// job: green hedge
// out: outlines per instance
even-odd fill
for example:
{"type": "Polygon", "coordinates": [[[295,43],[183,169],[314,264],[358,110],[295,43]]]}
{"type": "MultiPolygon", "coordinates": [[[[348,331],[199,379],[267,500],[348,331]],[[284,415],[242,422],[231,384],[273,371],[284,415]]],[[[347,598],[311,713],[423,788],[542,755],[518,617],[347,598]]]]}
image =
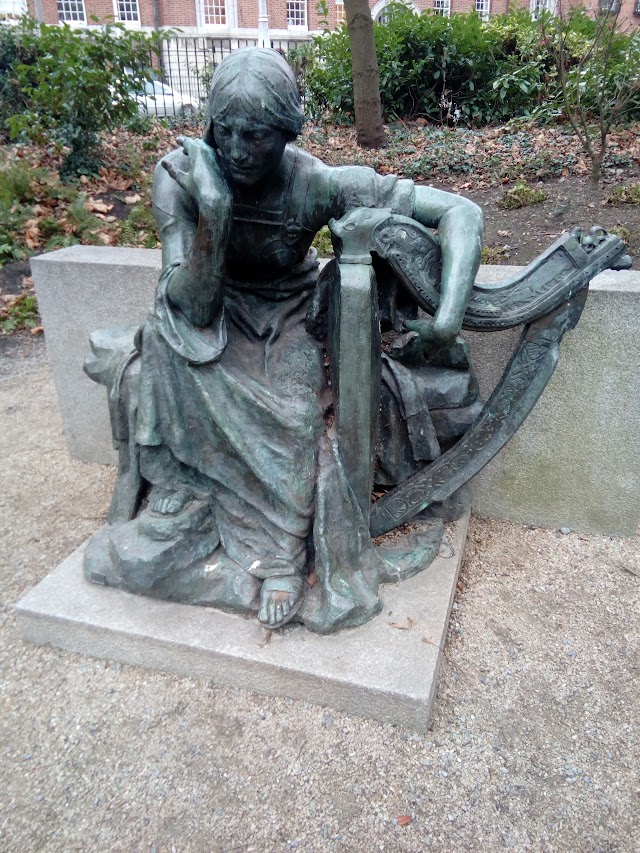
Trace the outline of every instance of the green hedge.
{"type": "MultiPolygon", "coordinates": [[[[477,14],[455,14],[447,18],[427,12],[417,16],[400,4],[392,6],[387,24],[374,24],[383,111],[386,119],[423,117],[429,121],[450,125],[481,126],[523,116],[540,115],[551,117],[560,111],[555,65],[539,22],[532,21],[530,14],[521,10],[483,22],[477,14]]],[[[303,83],[308,114],[315,119],[326,118],[343,123],[353,121],[353,90],[351,76],[351,53],[346,26],[337,31],[314,38],[311,50],[306,46],[303,83]]],[[[595,22],[581,10],[571,14],[567,47],[569,64],[584,51],[595,31],[595,22]]],[[[630,40],[628,36],[619,36],[612,65],[620,67],[624,63],[630,40]]],[[[639,105],[637,101],[633,106],[635,117],[640,116],[639,105]]],[[[293,53],[294,66],[300,67],[299,58],[293,53]]]]}

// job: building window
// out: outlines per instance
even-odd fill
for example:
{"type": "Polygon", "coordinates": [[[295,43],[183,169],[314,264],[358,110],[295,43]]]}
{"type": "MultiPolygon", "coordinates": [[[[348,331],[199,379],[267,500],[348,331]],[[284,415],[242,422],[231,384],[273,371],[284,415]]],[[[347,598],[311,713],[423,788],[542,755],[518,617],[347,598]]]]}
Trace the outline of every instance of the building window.
{"type": "Polygon", "coordinates": [[[619,14],[621,7],[620,0],[599,0],[599,14],[619,14]]]}
{"type": "Polygon", "coordinates": [[[640,0],[636,0],[635,5],[633,10],[635,15],[640,15],[640,0]]]}
{"type": "Polygon", "coordinates": [[[60,22],[67,22],[86,23],[86,16],[84,4],[84,0],[57,0],[58,13],[60,22]]]}
{"type": "Polygon", "coordinates": [[[306,0],[287,0],[287,23],[288,27],[301,28],[307,28],[307,4],[306,0]]]}
{"type": "Polygon", "coordinates": [[[119,22],[140,24],[140,17],[139,13],[138,0],[116,0],[116,17],[119,22]]]}
{"type": "Polygon", "coordinates": [[[490,0],[475,0],[475,10],[484,22],[489,19],[490,9],[490,0]]]}
{"type": "Polygon", "coordinates": [[[533,20],[537,19],[542,13],[547,12],[552,14],[555,12],[556,4],[555,0],[531,0],[530,10],[533,20]]]}
{"type": "MultiPolygon", "coordinates": [[[[335,0],[336,8],[336,25],[337,27],[347,22],[345,12],[344,0],[335,0]]],[[[640,0],[637,1],[640,3],[640,0]]]]}
{"type": "Polygon", "coordinates": [[[11,20],[19,18],[20,16],[28,14],[28,12],[26,0],[0,0],[0,20],[11,20]]]}
{"type": "Polygon", "coordinates": [[[450,0],[434,0],[434,14],[448,17],[450,14],[450,0]]]}
{"type": "Polygon", "coordinates": [[[205,26],[227,26],[227,21],[226,0],[203,0],[203,22],[205,26]]]}

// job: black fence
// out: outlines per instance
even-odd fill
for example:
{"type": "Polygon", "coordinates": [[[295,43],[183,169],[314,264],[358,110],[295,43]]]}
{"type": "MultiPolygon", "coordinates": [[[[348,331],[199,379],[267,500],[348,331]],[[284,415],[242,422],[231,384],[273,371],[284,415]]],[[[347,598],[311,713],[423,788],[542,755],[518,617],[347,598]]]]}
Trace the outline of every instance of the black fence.
{"type": "MultiPolygon", "coordinates": [[[[257,46],[257,39],[176,36],[164,44],[161,57],[153,57],[152,64],[157,73],[157,79],[147,84],[137,97],[140,111],[160,117],[185,117],[204,108],[213,71],[220,62],[233,51],[247,47],[257,46]]],[[[272,39],[271,46],[286,57],[290,51],[303,43],[307,39],[272,39]]]]}

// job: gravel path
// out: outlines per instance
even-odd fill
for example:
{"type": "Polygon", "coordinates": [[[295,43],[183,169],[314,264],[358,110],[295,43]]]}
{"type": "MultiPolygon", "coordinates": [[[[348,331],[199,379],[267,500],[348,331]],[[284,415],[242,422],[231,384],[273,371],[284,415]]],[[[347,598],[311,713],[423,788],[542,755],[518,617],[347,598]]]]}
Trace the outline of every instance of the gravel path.
{"type": "Polygon", "coordinates": [[[515,524],[473,519],[448,643],[432,730],[427,737],[298,702],[276,699],[25,644],[18,635],[11,605],[102,523],[114,475],[106,468],[71,461],[66,452],[52,384],[39,344],[28,358],[16,356],[0,373],[0,562],[2,603],[0,633],[0,850],[5,851],[177,851],[438,851],[639,851],[640,845],[638,650],[640,563],[638,542],[526,528],[515,524]]]}

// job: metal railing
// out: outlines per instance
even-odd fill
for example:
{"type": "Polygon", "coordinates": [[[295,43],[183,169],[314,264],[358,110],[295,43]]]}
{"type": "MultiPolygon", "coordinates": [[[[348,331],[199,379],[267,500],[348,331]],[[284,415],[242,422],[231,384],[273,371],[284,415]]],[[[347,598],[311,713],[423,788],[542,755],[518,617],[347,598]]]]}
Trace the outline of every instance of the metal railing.
{"type": "MultiPolygon", "coordinates": [[[[204,108],[212,75],[218,64],[233,51],[247,47],[257,46],[257,39],[249,39],[226,37],[190,36],[175,36],[164,44],[160,58],[154,57],[151,65],[157,73],[158,84],[146,86],[145,93],[138,97],[141,111],[160,117],[179,117],[204,108]]],[[[289,51],[308,39],[272,39],[271,46],[286,57],[289,51]]]]}

